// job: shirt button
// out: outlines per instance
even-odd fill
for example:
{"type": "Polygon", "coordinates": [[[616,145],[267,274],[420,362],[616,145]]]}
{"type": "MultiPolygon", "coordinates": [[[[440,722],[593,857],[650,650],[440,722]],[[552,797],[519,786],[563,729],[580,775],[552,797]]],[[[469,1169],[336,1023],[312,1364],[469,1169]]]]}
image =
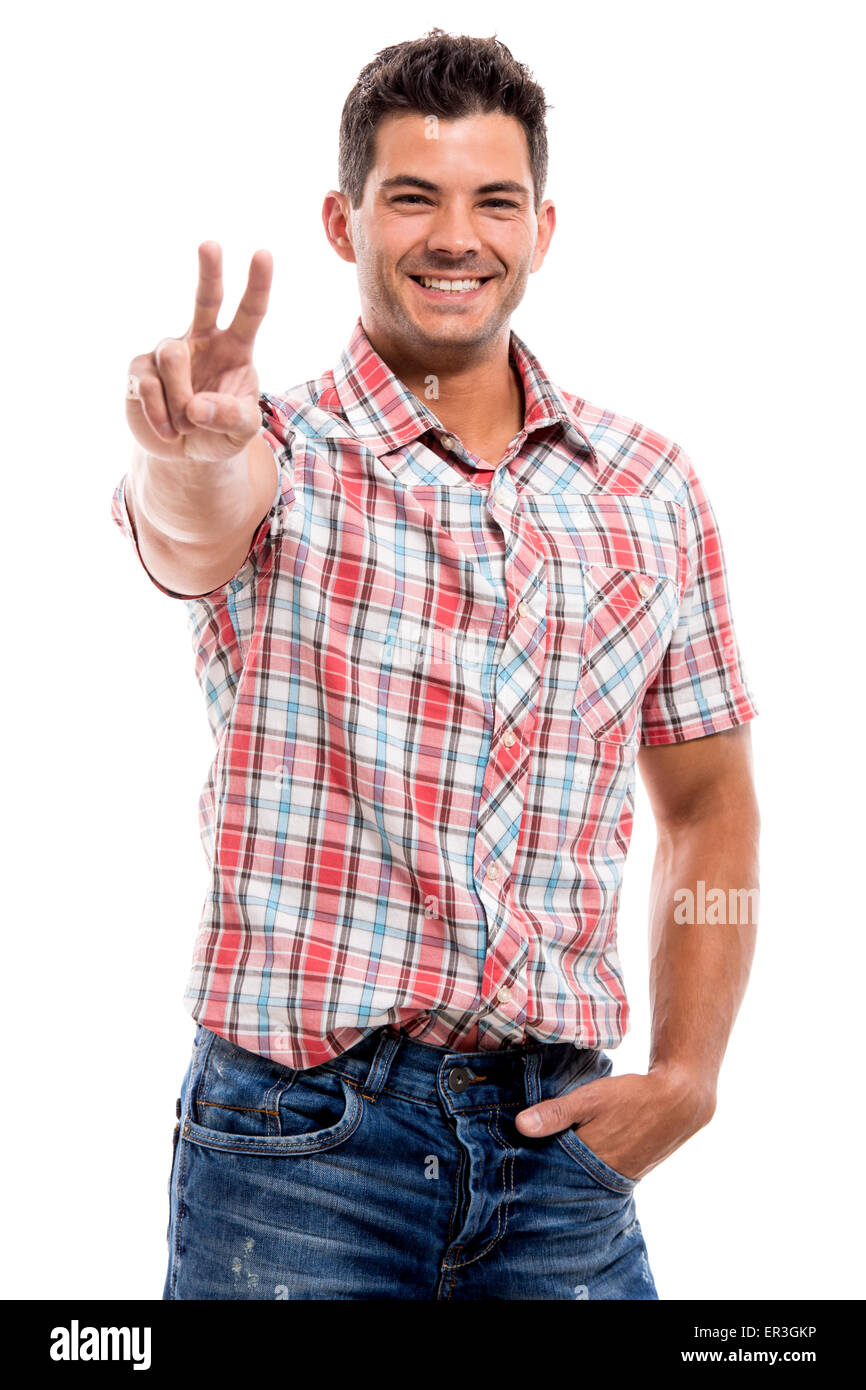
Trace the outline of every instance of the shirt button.
{"type": "Polygon", "coordinates": [[[496,493],[496,501],[499,505],[504,507],[507,503],[508,499],[508,495],[505,490],[500,488],[496,493]]]}
{"type": "Polygon", "coordinates": [[[531,616],[531,611],[525,602],[521,601],[518,604],[517,609],[519,616],[525,618],[531,616]]]}
{"type": "Polygon", "coordinates": [[[507,1003],[511,998],[511,992],[509,988],[505,986],[498,988],[497,995],[497,1000],[502,1003],[507,1003]]]}
{"type": "Polygon", "coordinates": [[[455,442],[453,437],[447,434],[440,437],[440,443],[446,450],[450,450],[454,448],[455,442]]]}
{"type": "Polygon", "coordinates": [[[501,874],[498,866],[495,862],[488,866],[485,876],[493,880],[497,880],[501,874]]]}
{"type": "Polygon", "coordinates": [[[516,735],[510,730],[503,735],[503,742],[505,746],[509,748],[513,746],[516,741],[516,735]]]}
{"type": "Polygon", "coordinates": [[[645,579],[640,582],[638,587],[640,595],[645,598],[652,592],[654,585],[648,580],[645,579]]]}

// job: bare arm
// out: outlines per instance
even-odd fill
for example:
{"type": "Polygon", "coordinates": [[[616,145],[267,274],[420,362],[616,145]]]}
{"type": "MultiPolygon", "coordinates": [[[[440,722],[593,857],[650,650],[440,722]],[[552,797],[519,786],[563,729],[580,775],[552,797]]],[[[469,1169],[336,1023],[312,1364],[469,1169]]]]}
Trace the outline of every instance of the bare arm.
{"type": "Polygon", "coordinates": [[[677,1071],[691,1080],[708,1111],[714,1107],[717,1080],[730,1033],[746,989],[756,942],[760,820],[753,780],[749,724],[722,733],[684,743],[640,749],[639,766],[656,818],[658,839],[651,894],[650,933],[652,1026],[650,1068],[677,1071]]]}
{"type": "Polygon", "coordinates": [[[758,888],[759,816],[752,778],[750,729],[743,725],[714,736],[639,750],[639,764],[658,826],[658,845],[653,877],[650,927],[651,957],[652,1040],[649,1072],[604,1077],[587,1083],[560,1098],[543,1101],[515,1116],[517,1127],[528,1134],[549,1134],[576,1125],[582,1140],[605,1162],[627,1177],[638,1181],[713,1118],[719,1071],[732,1026],[745,990],[755,944],[754,913],[741,914],[742,895],[758,888]],[[721,888],[727,906],[736,891],[737,921],[702,921],[678,922],[682,890],[691,890],[699,906],[702,881],[705,894],[721,888]]]}

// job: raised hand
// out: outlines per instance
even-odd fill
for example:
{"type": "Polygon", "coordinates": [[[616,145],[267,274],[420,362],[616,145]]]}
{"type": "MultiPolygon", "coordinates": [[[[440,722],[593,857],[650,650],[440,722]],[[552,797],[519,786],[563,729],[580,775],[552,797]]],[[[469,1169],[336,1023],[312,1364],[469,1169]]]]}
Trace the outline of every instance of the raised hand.
{"type": "Polygon", "coordinates": [[[255,337],[267,309],[273,270],[272,254],[265,250],[256,251],[251,260],[246,288],[230,325],[220,330],[216,324],[223,297],[221,246],[216,241],[205,241],[198,246],[199,274],[192,324],[181,338],[163,338],[152,352],[134,357],[129,365],[129,386],[126,401],[127,420],[134,437],[146,452],[162,460],[220,462],[240,454],[259,430],[262,421],[258,404],[259,386],[252,355],[255,337]]]}

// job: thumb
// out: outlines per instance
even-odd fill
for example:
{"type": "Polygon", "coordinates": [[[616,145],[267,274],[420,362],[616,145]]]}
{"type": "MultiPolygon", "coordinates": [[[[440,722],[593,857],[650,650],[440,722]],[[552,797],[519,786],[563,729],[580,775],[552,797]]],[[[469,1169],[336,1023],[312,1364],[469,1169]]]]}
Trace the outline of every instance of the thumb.
{"type": "Polygon", "coordinates": [[[194,395],[186,405],[186,414],[193,423],[203,429],[228,436],[233,441],[245,443],[257,433],[262,423],[261,413],[256,397],[207,392],[201,392],[194,395]]]}
{"type": "Polygon", "coordinates": [[[520,1132],[535,1137],[541,1137],[563,1131],[572,1125],[592,1118],[592,1098],[584,1094],[590,1088],[591,1082],[564,1095],[545,1100],[519,1112],[515,1117],[515,1124],[520,1132]]]}

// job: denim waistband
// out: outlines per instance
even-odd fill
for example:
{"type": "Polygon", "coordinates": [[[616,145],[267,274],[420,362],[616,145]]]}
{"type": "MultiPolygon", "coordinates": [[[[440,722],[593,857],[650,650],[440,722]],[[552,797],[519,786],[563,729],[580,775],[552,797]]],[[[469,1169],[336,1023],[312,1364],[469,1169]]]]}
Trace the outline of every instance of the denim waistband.
{"type": "Polygon", "coordinates": [[[359,1084],[364,1095],[373,1100],[386,1085],[418,1100],[431,1100],[439,1092],[454,1110],[530,1098],[529,1103],[536,1103],[548,1089],[542,1083],[581,1069],[577,1061],[583,1056],[588,1064],[598,1051],[566,1042],[550,1043],[534,1042],[493,1050],[451,1051],[414,1040],[392,1025],[384,1025],[332,1060],[321,1065],[323,1069],[334,1071],[359,1084]]]}

